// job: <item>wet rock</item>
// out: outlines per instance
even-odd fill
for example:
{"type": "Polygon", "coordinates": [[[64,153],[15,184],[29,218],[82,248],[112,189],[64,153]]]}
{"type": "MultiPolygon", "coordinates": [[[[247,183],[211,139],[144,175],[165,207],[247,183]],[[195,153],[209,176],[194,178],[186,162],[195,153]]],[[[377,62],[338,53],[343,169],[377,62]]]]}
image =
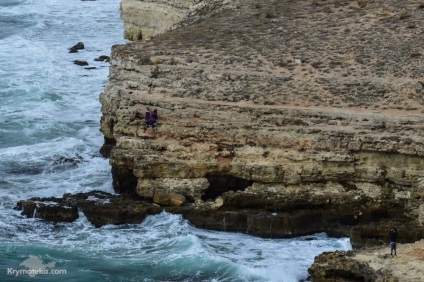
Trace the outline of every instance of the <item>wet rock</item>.
{"type": "Polygon", "coordinates": [[[33,200],[22,200],[18,202],[15,208],[17,210],[22,210],[21,216],[22,215],[23,215],[29,218],[33,218],[34,217],[34,213],[37,206],[35,201],[33,200]]]}
{"type": "Polygon", "coordinates": [[[29,200],[23,200],[18,202],[15,208],[17,210],[22,210],[21,214],[29,218],[41,218],[53,222],[71,222],[75,220],[79,217],[77,208],[74,205],[60,204],[61,198],[33,198],[29,200]]]}
{"type": "Polygon", "coordinates": [[[75,165],[80,163],[84,160],[83,159],[82,157],[68,158],[70,157],[60,157],[60,158],[54,161],[53,164],[54,165],[65,165],[63,164],[75,165]]]}
{"type": "Polygon", "coordinates": [[[34,198],[27,200],[19,201],[14,209],[22,210],[21,214],[30,217],[40,218],[54,222],[72,222],[78,218],[78,210],[81,210],[91,223],[98,227],[108,224],[120,224],[129,223],[136,224],[142,222],[147,215],[157,214],[164,210],[160,207],[144,201],[132,199],[122,195],[114,195],[100,191],[94,191],[86,193],[79,193],[74,195],[66,194],[61,198],[34,198]]]}
{"type": "Polygon", "coordinates": [[[103,55],[101,56],[100,56],[97,58],[93,60],[95,61],[110,62],[110,56],[103,55]]]}
{"type": "Polygon", "coordinates": [[[35,212],[35,218],[41,218],[53,222],[72,222],[79,218],[77,206],[73,206],[61,205],[55,202],[48,203],[38,202],[35,212]]]}
{"type": "Polygon", "coordinates": [[[89,65],[87,61],[75,60],[74,59],[73,63],[80,66],[85,66],[89,65]]]}
{"type": "Polygon", "coordinates": [[[77,44],[68,49],[69,51],[70,49],[69,53],[75,53],[79,51],[77,50],[81,50],[85,48],[84,45],[84,43],[82,42],[78,42],[77,44]]]}

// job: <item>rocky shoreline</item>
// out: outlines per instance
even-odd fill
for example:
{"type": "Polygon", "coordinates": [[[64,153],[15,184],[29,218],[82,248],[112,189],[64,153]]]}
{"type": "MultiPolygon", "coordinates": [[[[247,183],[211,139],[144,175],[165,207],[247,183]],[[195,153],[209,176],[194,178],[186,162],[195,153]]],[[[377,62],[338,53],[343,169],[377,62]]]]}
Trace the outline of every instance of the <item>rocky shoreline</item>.
{"type": "Polygon", "coordinates": [[[320,255],[315,258],[315,262],[309,270],[309,274],[313,277],[313,281],[413,281],[417,282],[421,281],[424,276],[424,239],[413,244],[398,244],[398,256],[391,256],[388,246],[380,247],[373,247],[359,250],[347,251],[326,252],[320,255]]]}
{"type": "Polygon", "coordinates": [[[147,215],[152,215],[160,213],[164,210],[158,206],[142,200],[130,198],[125,195],[120,195],[112,194],[101,191],[92,191],[87,193],[67,194],[60,198],[54,197],[41,198],[36,197],[26,200],[19,201],[14,209],[19,210],[23,210],[21,214],[29,218],[39,218],[54,222],[72,222],[80,217],[79,213],[82,212],[84,215],[94,226],[99,227],[109,224],[138,224],[144,220],[147,215]]]}
{"type": "Polygon", "coordinates": [[[72,221],[80,209],[95,226],[111,223],[137,223],[147,215],[164,211],[181,214],[196,226],[208,229],[243,232],[265,237],[289,237],[325,232],[332,236],[349,236],[355,252],[319,255],[310,271],[313,281],[403,281],[396,271],[388,272],[358,259],[370,248],[387,243],[389,227],[398,226],[400,243],[413,243],[424,238],[424,102],[422,98],[424,82],[423,49],[424,4],[419,1],[262,1],[156,1],[123,0],[122,18],[126,23],[126,37],[136,40],[156,36],[152,39],[113,47],[109,81],[100,98],[102,106],[101,130],[106,139],[101,153],[111,161],[114,190],[123,195],[90,194],[66,195],[62,198],[32,199],[18,203],[24,214],[54,221],[72,221]],[[156,130],[146,129],[143,117],[146,107],[159,110],[159,118],[156,130]],[[153,14],[146,22],[135,21],[128,7],[153,14]],[[170,21],[161,26],[153,19],[170,14],[170,21]],[[153,31],[149,19],[158,24],[153,31]]]}

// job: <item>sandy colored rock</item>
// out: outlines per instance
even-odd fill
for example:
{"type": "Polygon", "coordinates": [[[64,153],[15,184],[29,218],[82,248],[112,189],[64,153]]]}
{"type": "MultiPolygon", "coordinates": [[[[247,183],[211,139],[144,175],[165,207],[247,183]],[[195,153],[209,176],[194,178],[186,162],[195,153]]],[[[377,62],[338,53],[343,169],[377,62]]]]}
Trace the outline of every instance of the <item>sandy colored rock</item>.
{"type": "Polygon", "coordinates": [[[193,179],[165,178],[160,178],[158,179],[143,179],[138,182],[137,189],[137,194],[146,199],[151,198],[155,195],[155,191],[159,189],[168,191],[173,193],[182,195],[184,198],[188,198],[192,202],[201,201],[201,197],[209,186],[209,183],[206,178],[193,179]]]}
{"type": "Polygon", "coordinates": [[[315,262],[309,270],[313,282],[338,281],[406,281],[417,282],[421,281],[424,276],[424,240],[411,244],[398,244],[397,249],[397,256],[391,256],[389,247],[388,245],[361,250],[346,252],[323,253],[315,258],[315,262]]]}
{"type": "Polygon", "coordinates": [[[413,242],[423,237],[424,207],[422,195],[424,187],[424,101],[420,95],[424,67],[421,61],[424,19],[421,1],[291,1],[248,1],[241,1],[237,9],[227,9],[195,23],[157,36],[148,41],[113,46],[109,81],[100,99],[102,106],[101,130],[106,138],[104,150],[113,168],[114,186],[118,191],[134,192],[152,202],[157,189],[183,196],[187,199],[181,206],[171,208],[169,197],[159,200],[166,209],[182,214],[194,224],[203,228],[245,232],[268,237],[286,237],[322,232],[335,236],[350,236],[355,248],[370,246],[386,240],[384,227],[396,225],[412,231],[398,239],[402,242],[413,242]],[[159,112],[157,127],[153,134],[147,133],[143,117],[147,106],[159,112]]]}
{"type": "Polygon", "coordinates": [[[172,192],[162,189],[155,189],[153,196],[153,200],[152,198],[153,203],[163,206],[178,207],[182,205],[186,202],[186,198],[183,195],[172,192]]]}
{"type": "Polygon", "coordinates": [[[234,8],[239,4],[239,0],[151,0],[147,1],[143,0],[123,0],[121,3],[121,17],[124,22],[125,31],[124,38],[135,41],[143,39],[149,39],[155,36],[174,29],[182,27],[208,17],[225,9],[234,8]]]}

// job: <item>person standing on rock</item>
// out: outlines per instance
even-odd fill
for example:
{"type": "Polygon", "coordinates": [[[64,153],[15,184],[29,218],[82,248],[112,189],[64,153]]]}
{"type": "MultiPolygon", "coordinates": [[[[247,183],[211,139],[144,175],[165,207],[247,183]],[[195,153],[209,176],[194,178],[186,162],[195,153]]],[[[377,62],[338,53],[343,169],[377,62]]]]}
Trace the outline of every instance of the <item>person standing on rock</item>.
{"type": "Polygon", "coordinates": [[[396,228],[392,227],[389,233],[390,241],[390,247],[392,257],[394,252],[395,257],[397,255],[396,252],[396,245],[398,233],[396,228]]]}

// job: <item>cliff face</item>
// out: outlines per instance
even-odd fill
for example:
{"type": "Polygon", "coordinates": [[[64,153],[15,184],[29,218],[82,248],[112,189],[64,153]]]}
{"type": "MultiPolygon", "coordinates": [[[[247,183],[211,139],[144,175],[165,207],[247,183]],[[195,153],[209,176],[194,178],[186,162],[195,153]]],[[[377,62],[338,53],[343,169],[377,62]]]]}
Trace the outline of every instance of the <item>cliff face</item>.
{"type": "Polygon", "coordinates": [[[400,241],[412,242],[423,237],[424,206],[423,85],[423,33],[424,6],[418,1],[262,1],[242,1],[237,10],[227,10],[193,25],[158,36],[149,41],[113,47],[109,83],[101,96],[102,110],[101,130],[106,137],[102,153],[110,157],[116,191],[136,194],[174,212],[181,213],[199,227],[248,232],[263,236],[292,236],[324,231],[337,236],[350,236],[355,247],[375,244],[386,239],[389,227],[393,224],[410,232],[401,234],[400,241]],[[146,107],[158,109],[160,115],[156,132],[145,128],[143,115],[146,107]]]}
{"type": "Polygon", "coordinates": [[[142,0],[123,0],[121,3],[121,17],[124,22],[125,28],[124,38],[131,40],[135,40],[148,39],[164,32],[188,25],[226,9],[235,8],[238,4],[240,0],[152,0],[148,1],[142,0]]]}
{"type": "Polygon", "coordinates": [[[383,247],[375,247],[365,250],[358,251],[356,250],[347,252],[343,251],[339,251],[331,253],[324,253],[316,257],[313,266],[308,270],[314,281],[401,281],[421,281],[424,274],[424,266],[423,262],[424,258],[424,239],[414,244],[398,244],[398,256],[391,256],[387,246],[383,247]]]}

